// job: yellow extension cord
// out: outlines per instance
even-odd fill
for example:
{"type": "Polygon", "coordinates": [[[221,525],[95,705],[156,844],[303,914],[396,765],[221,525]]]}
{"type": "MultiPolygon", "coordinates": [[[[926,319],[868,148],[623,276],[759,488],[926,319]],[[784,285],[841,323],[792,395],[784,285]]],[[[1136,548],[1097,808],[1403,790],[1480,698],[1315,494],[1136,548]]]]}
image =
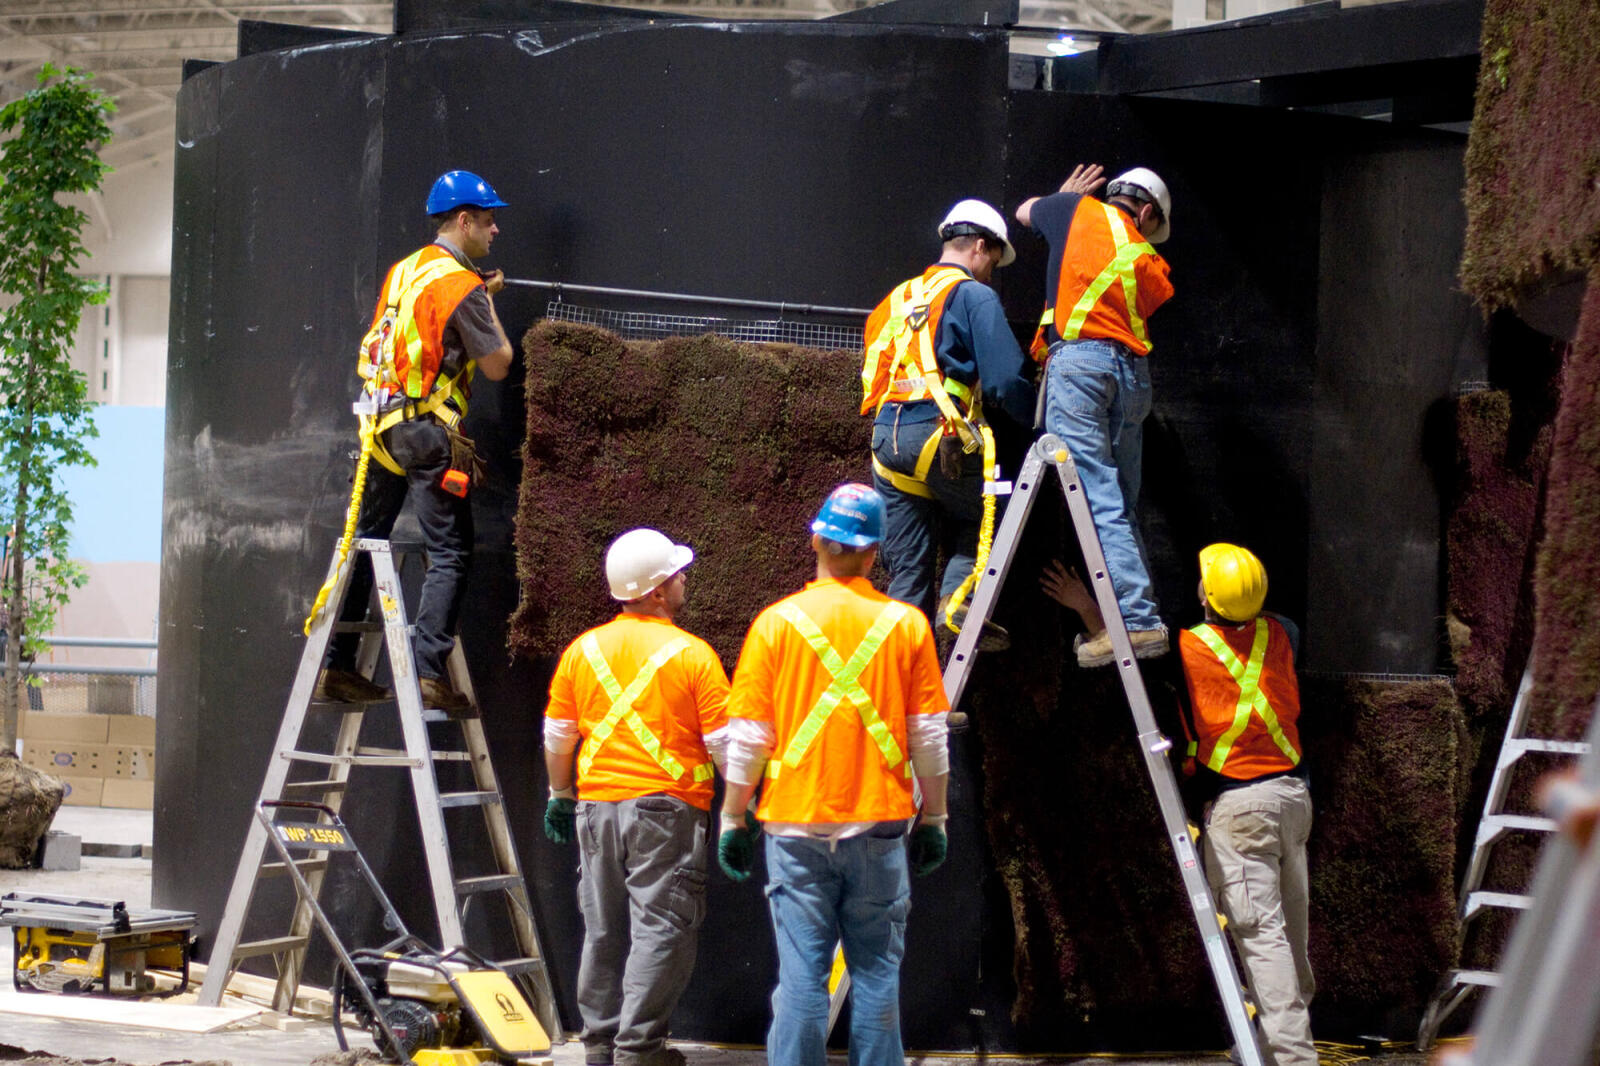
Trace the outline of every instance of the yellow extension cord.
{"type": "Polygon", "coordinates": [[[952,594],[945,608],[945,625],[952,632],[959,633],[961,629],[950,621],[951,617],[977,585],[986,567],[992,545],[997,495],[994,491],[996,475],[996,451],[994,437],[989,425],[980,423],[977,427],[982,439],[984,486],[983,512],[973,570],[952,594]]]}
{"type": "Polygon", "coordinates": [[[319,590],[304,626],[304,633],[308,636],[325,607],[339,574],[343,568],[354,538],[369,464],[373,450],[374,430],[377,419],[362,417],[359,431],[361,447],[355,472],[352,491],[342,535],[338,548],[337,562],[328,579],[319,590]]]}

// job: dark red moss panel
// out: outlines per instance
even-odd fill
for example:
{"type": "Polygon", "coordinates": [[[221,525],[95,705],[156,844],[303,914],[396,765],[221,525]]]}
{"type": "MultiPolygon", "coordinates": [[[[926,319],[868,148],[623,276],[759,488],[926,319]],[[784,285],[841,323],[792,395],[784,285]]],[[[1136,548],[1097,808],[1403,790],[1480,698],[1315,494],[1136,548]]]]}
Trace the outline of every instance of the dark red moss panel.
{"type": "Polygon", "coordinates": [[[1538,561],[1536,595],[1536,634],[1533,652],[1535,699],[1530,724],[1535,735],[1575,739],[1582,737],[1600,687],[1600,418],[1595,417],[1600,408],[1600,270],[1590,274],[1580,314],[1578,332],[1564,371],[1561,405],[1556,420],[1545,505],[1545,535],[1538,561]]]}
{"type": "Polygon", "coordinates": [[[1600,199],[1594,182],[1600,174],[1600,5],[1593,0],[1486,0],[1476,107],[1466,155],[1466,199],[1468,225],[1461,277],[1467,290],[1491,307],[1512,303],[1522,288],[1568,271],[1586,275],[1600,258],[1600,199]]]}

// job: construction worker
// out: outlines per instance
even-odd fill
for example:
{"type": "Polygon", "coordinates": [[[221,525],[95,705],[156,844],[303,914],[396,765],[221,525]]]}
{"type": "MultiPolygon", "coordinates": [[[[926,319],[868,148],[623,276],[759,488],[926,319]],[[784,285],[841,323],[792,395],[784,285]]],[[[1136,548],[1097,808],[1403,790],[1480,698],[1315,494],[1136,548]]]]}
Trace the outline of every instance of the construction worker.
{"type": "MultiPolygon", "coordinates": [[[[372,405],[373,454],[361,498],[356,537],[387,538],[407,497],[411,500],[427,552],[428,566],[415,619],[415,660],[424,704],[452,714],[470,713],[470,701],[448,682],[447,668],[474,537],[471,507],[465,496],[475,462],[471,441],[459,433],[475,369],[494,382],[506,378],[514,355],[491,298],[505,286],[502,270],[480,276],[471,261],[487,254],[498,231],[494,209],[507,206],[481,177],[459,169],[440,176],[427,198],[426,209],[437,231],[433,242],[391,267],[381,291],[371,329],[363,343],[360,371],[372,405]]],[[[384,698],[387,692],[355,671],[358,633],[336,635],[329,660],[318,680],[317,698],[362,703],[384,698]]],[[[351,577],[342,619],[359,620],[366,614],[372,583],[370,565],[358,565],[351,577]]]]}
{"type": "MultiPolygon", "coordinates": [[[[1142,659],[1166,654],[1169,638],[1155,602],[1147,557],[1135,516],[1141,480],[1142,424],[1152,405],[1147,357],[1151,349],[1145,322],[1173,293],[1167,262],[1151,247],[1168,239],[1171,223],[1171,199],[1165,183],[1146,167],[1130,170],[1108,183],[1104,202],[1089,194],[1105,183],[1100,165],[1079,165],[1056,194],[1027,200],[1017,209],[1016,218],[1044,236],[1049,244],[1046,308],[1030,352],[1045,363],[1045,430],[1064,441],[1077,467],[1133,649],[1142,659]]],[[[1114,656],[1104,628],[1080,639],[1075,650],[1081,667],[1108,665],[1114,656]]]]}
{"type": "Polygon", "coordinates": [[[928,874],[946,859],[946,703],[930,625],[922,613],[877,591],[867,579],[883,537],[884,505],[879,493],[864,484],[845,484],[828,496],[811,527],[817,575],[804,589],[768,607],[755,619],[741,652],[729,705],[729,750],[718,862],[733,880],[746,880],[753,866],[755,838],[743,815],[757,784],[764,781],[757,812],[766,836],[767,893],[780,963],[766,1050],[771,1066],[824,1066],[829,1005],[828,981],[835,945],[841,945],[851,978],[851,1066],[903,1066],[899,1013],[899,973],[910,901],[906,831],[912,817],[909,869],[928,874]],[[920,816],[914,799],[913,775],[922,792],[920,816]]]}
{"type": "Polygon", "coordinates": [[[721,765],[726,747],[728,678],[711,646],[672,624],[685,599],[686,571],[695,554],[653,529],[635,529],[619,536],[606,553],[606,573],[612,597],[623,604],[617,618],[580,636],[564,651],[552,681],[545,719],[545,762],[551,790],[543,830],[557,844],[578,840],[580,861],[579,903],[586,927],[577,990],[586,1066],[682,1066],[683,1053],[665,1044],[670,1016],[692,972],[705,907],[707,814],[713,801],[713,764],[721,765]]]}
{"type": "MultiPolygon", "coordinates": [[[[885,500],[888,514],[882,550],[889,573],[889,595],[920,608],[930,619],[958,630],[970,601],[964,594],[951,612],[951,600],[973,571],[983,511],[986,451],[992,474],[993,444],[984,423],[984,408],[1001,411],[1020,426],[1031,427],[1034,416],[1035,388],[1021,373],[1027,362],[1007,322],[999,298],[988,284],[994,270],[1015,260],[1004,219],[996,209],[979,199],[964,199],[952,207],[937,229],[943,247],[939,260],[920,275],[896,286],[875,309],[866,325],[862,414],[876,414],[872,436],[874,484],[885,500]],[[939,615],[934,614],[935,569],[942,531],[947,564],[939,589],[939,615]]],[[[1010,641],[1002,627],[986,622],[979,646],[983,650],[1002,650],[1010,641]]]]}

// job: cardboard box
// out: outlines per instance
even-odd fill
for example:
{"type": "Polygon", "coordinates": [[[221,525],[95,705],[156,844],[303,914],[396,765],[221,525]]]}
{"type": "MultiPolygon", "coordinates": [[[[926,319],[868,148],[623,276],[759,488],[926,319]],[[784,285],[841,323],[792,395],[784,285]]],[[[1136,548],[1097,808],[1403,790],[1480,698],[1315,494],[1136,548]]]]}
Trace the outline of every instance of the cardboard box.
{"type": "Polygon", "coordinates": [[[57,741],[42,741],[24,738],[22,758],[25,765],[44,770],[57,776],[63,775],[105,777],[115,760],[108,745],[57,741]]]}
{"type": "Polygon", "coordinates": [[[108,717],[108,733],[107,740],[110,744],[119,745],[153,746],[155,742],[155,718],[137,715],[116,715],[108,717]]]}
{"type": "Polygon", "coordinates": [[[154,748],[146,746],[107,744],[104,749],[105,757],[101,764],[102,775],[109,778],[140,780],[153,779],[154,748]]]}
{"type": "Polygon", "coordinates": [[[63,801],[65,805],[80,806],[101,806],[104,781],[97,777],[86,777],[55,775],[66,785],[66,794],[63,801]]]}
{"type": "Polygon", "coordinates": [[[27,740],[101,744],[108,740],[110,718],[104,715],[52,713],[32,710],[24,711],[19,726],[19,736],[27,740]]]}
{"type": "Polygon", "coordinates": [[[153,780],[132,780],[113,778],[103,780],[103,787],[100,798],[100,805],[107,807],[139,809],[151,809],[153,805],[153,780]]]}

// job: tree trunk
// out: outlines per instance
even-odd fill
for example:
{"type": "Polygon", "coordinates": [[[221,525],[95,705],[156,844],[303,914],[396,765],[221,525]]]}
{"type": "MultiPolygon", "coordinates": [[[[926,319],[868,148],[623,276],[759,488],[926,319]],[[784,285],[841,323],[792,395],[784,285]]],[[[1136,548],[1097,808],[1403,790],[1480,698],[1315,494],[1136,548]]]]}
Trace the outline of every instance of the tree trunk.
{"type": "Polygon", "coordinates": [[[7,592],[8,622],[6,629],[5,665],[6,669],[3,702],[0,706],[0,741],[6,751],[15,751],[26,679],[22,669],[22,643],[25,602],[25,551],[29,478],[31,473],[34,358],[30,347],[22,387],[25,396],[26,412],[20,444],[14,514],[8,572],[3,577],[7,592]]]}

